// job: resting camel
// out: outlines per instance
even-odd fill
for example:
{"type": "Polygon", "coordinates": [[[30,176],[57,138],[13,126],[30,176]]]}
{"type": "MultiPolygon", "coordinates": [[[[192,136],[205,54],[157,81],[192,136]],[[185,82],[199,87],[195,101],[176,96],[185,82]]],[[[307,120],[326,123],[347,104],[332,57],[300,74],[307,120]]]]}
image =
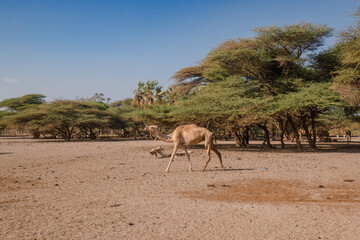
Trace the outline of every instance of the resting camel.
{"type": "Polygon", "coordinates": [[[210,160],[210,152],[211,150],[215,152],[219,158],[222,170],[225,170],[222,161],[221,154],[217,149],[214,144],[214,136],[212,132],[205,128],[199,127],[193,124],[189,125],[182,125],[176,128],[173,133],[167,135],[161,132],[158,126],[154,125],[145,127],[144,130],[148,131],[164,142],[174,142],[174,148],[167,168],[164,172],[169,172],[169,169],[178,149],[179,148],[183,148],[187,157],[189,164],[189,171],[192,171],[192,167],[189,154],[186,148],[188,146],[197,144],[205,140],[205,148],[207,152],[207,160],[204,167],[202,171],[206,171],[205,170],[210,160]]]}
{"type": "MultiPolygon", "coordinates": [[[[160,156],[160,158],[171,157],[171,154],[165,154],[164,150],[165,149],[160,146],[158,146],[158,147],[151,150],[150,151],[149,153],[152,155],[155,155],[156,158],[158,158],[158,153],[160,156]]],[[[185,152],[179,152],[181,153],[176,153],[176,156],[181,156],[185,155],[185,152]]],[[[193,152],[192,151],[188,151],[189,154],[193,152]]]]}

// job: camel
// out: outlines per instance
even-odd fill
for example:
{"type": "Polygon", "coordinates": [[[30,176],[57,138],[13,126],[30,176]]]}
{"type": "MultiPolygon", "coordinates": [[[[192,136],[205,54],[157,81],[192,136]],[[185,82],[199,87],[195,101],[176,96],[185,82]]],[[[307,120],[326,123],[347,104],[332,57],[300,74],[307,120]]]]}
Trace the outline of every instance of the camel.
{"type": "Polygon", "coordinates": [[[182,125],[176,128],[173,133],[167,135],[161,132],[159,127],[155,125],[150,126],[146,126],[144,130],[148,131],[161,140],[165,142],[174,142],[174,147],[168,166],[164,172],[169,172],[170,166],[173,161],[177,151],[179,148],[183,148],[187,157],[189,164],[189,171],[192,171],[192,165],[190,160],[190,156],[187,150],[187,146],[194,145],[199,143],[205,140],[205,148],[207,152],[207,160],[203,169],[201,170],[204,172],[210,160],[210,150],[214,151],[219,158],[222,170],[226,170],[225,169],[222,163],[222,159],[220,153],[215,146],[214,141],[215,139],[213,133],[208,130],[208,129],[196,126],[194,123],[190,125],[182,125]]]}
{"type": "MultiPolygon", "coordinates": [[[[171,154],[165,154],[164,149],[163,147],[159,146],[158,147],[151,150],[148,152],[152,155],[155,155],[156,158],[160,158],[171,157],[171,154]],[[160,155],[160,157],[157,156],[160,155]]],[[[176,156],[184,156],[185,154],[185,152],[179,152],[181,153],[176,153],[176,156]]],[[[188,151],[189,154],[193,153],[191,152],[193,151],[188,151]]]]}
{"type": "Polygon", "coordinates": [[[164,153],[164,148],[163,148],[159,146],[160,147],[155,148],[149,151],[151,152],[148,152],[152,155],[155,155],[156,158],[158,158],[158,154],[161,155],[162,158],[167,157],[168,157],[172,156],[164,153]]]}

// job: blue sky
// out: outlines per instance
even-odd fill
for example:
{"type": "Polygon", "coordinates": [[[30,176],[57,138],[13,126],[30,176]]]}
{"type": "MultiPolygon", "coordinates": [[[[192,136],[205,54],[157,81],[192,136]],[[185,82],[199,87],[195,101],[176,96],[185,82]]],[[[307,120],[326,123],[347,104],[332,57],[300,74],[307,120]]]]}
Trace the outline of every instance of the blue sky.
{"type": "MultiPolygon", "coordinates": [[[[125,0],[0,0],[0,100],[32,93],[46,94],[48,102],[57,99],[72,99],[91,96],[98,92],[104,93],[106,98],[110,97],[114,101],[133,96],[132,90],[136,88],[138,81],[157,80],[166,88],[173,83],[171,76],[182,68],[198,64],[212,48],[229,39],[254,36],[252,29],[266,26],[292,24],[304,21],[320,24],[326,24],[339,32],[354,23],[355,19],[351,16],[360,2],[355,0],[239,0],[125,0]]],[[[330,39],[326,44],[331,45],[336,40],[330,39]]]]}

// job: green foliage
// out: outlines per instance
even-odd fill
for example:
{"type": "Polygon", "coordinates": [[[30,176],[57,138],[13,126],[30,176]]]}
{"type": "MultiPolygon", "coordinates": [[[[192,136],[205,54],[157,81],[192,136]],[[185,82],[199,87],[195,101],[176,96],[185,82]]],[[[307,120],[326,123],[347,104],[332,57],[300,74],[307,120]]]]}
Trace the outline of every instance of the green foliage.
{"type": "Polygon", "coordinates": [[[110,104],[110,107],[119,108],[123,108],[131,106],[132,104],[133,99],[131,98],[127,98],[122,100],[116,101],[110,104]]]}
{"type": "Polygon", "coordinates": [[[138,83],[138,87],[137,89],[133,91],[135,95],[132,104],[133,106],[137,106],[136,105],[140,108],[144,108],[147,106],[156,105],[154,104],[160,103],[162,102],[165,95],[166,95],[166,91],[162,91],[162,86],[158,85],[158,83],[155,79],[154,81],[141,82],[140,80],[138,83]]]}
{"type": "Polygon", "coordinates": [[[153,123],[165,126],[192,123],[207,127],[214,127],[228,130],[239,136],[252,128],[255,132],[262,131],[270,146],[269,130],[276,128],[283,134],[290,127],[295,137],[300,127],[305,130],[310,145],[315,149],[316,127],[332,126],[337,127],[347,122],[350,116],[358,116],[360,97],[360,57],[360,23],[344,32],[340,43],[334,48],[323,50],[324,39],[332,35],[332,29],[326,26],[303,22],[298,24],[260,28],[254,30],[255,34],[254,38],[242,38],[226,41],[211,51],[199,65],[183,68],[174,74],[175,85],[164,91],[157,81],[138,82],[133,99],[126,99],[109,104],[109,99],[105,100],[103,94],[97,93],[92,98],[75,101],[62,100],[44,104],[43,95],[30,95],[19,98],[5,100],[0,103],[0,107],[6,107],[7,113],[16,113],[16,115],[3,117],[7,123],[34,131],[60,134],[69,141],[75,132],[81,132],[93,138],[103,129],[109,128],[124,136],[138,133],[145,123],[153,123]]]}
{"type": "Polygon", "coordinates": [[[132,105],[133,99],[129,98],[117,101],[109,105],[112,113],[110,120],[110,128],[116,132],[119,136],[124,137],[128,137],[132,136],[137,137],[138,133],[144,128],[144,125],[138,114],[140,109],[132,105]]]}
{"type": "Polygon", "coordinates": [[[174,74],[172,78],[174,79],[176,83],[173,86],[171,90],[172,95],[173,95],[172,99],[176,100],[191,93],[194,90],[200,86],[206,84],[208,81],[204,75],[204,73],[207,67],[205,64],[202,64],[198,66],[193,66],[181,69],[174,74]]]}
{"type": "Polygon", "coordinates": [[[352,118],[360,122],[360,67],[360,23],[359,19],[360,15],[360,8],[358,8],[355,15],[358,19],[355,25],[349,28],[341,34],[341,39],[339,43],[339,47],[341,51],[341,59],[342,67],[336,72],[336,76],[334,78],[334,88],[340,95],[349,105],[348,112],[352,118]]]}
{"type": "Polygon", "coordinates": [[[324,43],[325,38],[331,36],[332,30],[325,25],[317,25],[310,23],[303,22],[299,24],[290,25],[286,25],[282,27],[274,26],[265,28],[261,27],[254,30],[258,35],[256,39],[269,50],[277,53],[277,59],[281,62],[290,62],[297,63],[302,60],[301,58],[303,54],[314,51],[321,47],[324,43]]]}
{"type": "MultiPolygon", "coordinates": [[[[6,99],[0,102],[0,108],[4,109],[0,111],[0,129],[4,129],[11,126],[10,122],[5,120],[7,116],[17,114],[28,109],[30,109],[45,103],[45,99],[44,101],[45,96],[40,94],[28,94],[30,95],[25,95],[21,97],[15,98],[6,99]]],[[[38,136],[37,130],[36,132],[35,130],[34,136],[38,136]]]]}
{"type": "Polygon", "coordinates": [[[319,47],[323,45],[324,38],[330,35],[332,30],[324,25],[316,25],[308,23],[302,23],[300,24],[291,25],[280,27],[274,26],[266,28],[258,28],[254,30],[257,34],[254,39],[242,39],[226,41],[217,48],[211,51],[204,61],[208,66],[204,74],[209,79],[222,81],[229,77],[238,76],[253,82],[257,84],[262,94],[273,95],[280,94],[295,90],[308,80],[304,76],[308,69],[304,67],[307,60],[303,55],[316,51],[319,47]]]}
{"type": "Polygon", "coordinates": [[[45,99],[44,101],[45,96],[40,94],[28,94],[30,95],[25,95],[21,97],[15,98],[6,99],[0,102],[0,108],[6,108],[7,111],[11,112],[15,112],[23,110],[37,105],[45,103],[45,99]]]}
{"type": "Polygon", "coordinates": [[[0,130],[2,130],[6,128],[6,125],[4,121],[2,120],[7,116],[13,114],[7,111],[0,111],[0,130]]]}
{"type": "Polygon", "coordinates": [[[84,102],[95,102],[100,103],[109,104],[109,103],[111,99],[112,98],[106,98],[106,100],[103,93],[95,93],[92,97],[88,98],[82,98],[78,99],[79,101],[84,102]]]}
{"type": "MultiPolygon", "coordinates": [[[[315,125],[319,113],[323,113],[331,109],[343,108],[344,104],[330,86],[331,78],[335,69],[339,66],[340,52],[339,47],[319,52],[325,38],[331,36],[333,30],[325,25],[315,25],[308,22],[280,27],[276,26],[255,29],[256,37],[249,39],[242,38],[226,41],[211,51],[199,65],[182,69],[175,74],[174,78],[177,82],[174,86],[174,91],[184,94],[182,98],[178,98],[174,105],[150,108],[138,114],[141,119],[158,123],[169,124],[173,122],[180,123],[194,123],[204,126],[216,126],[223,129],[246,128],[253,126],[261,127],[268,138],[268,129],[269,125],[290,120],[293,131],[297,132],[300,125],[308,130],[307,124],[311,125],[312,132],[316,132],[315,125]]],[[[315,140],[308,137],[312,144],[315,148],[315,140]]],[[[284,124],[281,131],[284,132],[284,124]]]]}
{"type": "Polygon", "coordinates": [[[173,120],[172,113],[175,108],[177,108],[173,105],[165,104],[161,105],[155,105],[144,110],[140,111],[134,112],[133,117],[139,121],[143,121],[146,123],[150,122],[156,124],[168,126],[175,123],[174,118],[173,120]]]}
{"type": "Polygon", "coordinates": [[[323,112],[331,108],[339,107],[343,107],[344,103],[340,99],[338,95],[331,89],[331,83],[312,83],[297,92],[290,93],[285,95],[281,95],[277,96],[271,108],[275,111],[271,114],[289,114],[294,116],[303,114],[305,111],[306,113],[309,108],[317,112],[323,112]]]}
{"type": "Polygon", "coordinates": [[[318,73],[316,76],[317,80],[324,81],[331,81],[332,77],[333,77],[334,73],[341,64],[341,51],[340,47],[336,46],[336,47],[321,51],[320,53],[314,54],[312,55],[310,60],[311,64],[311,67],[317,71],[318,73]]]}
{"type": "Polygon", "coordinates": [[[27,109],[13,115],[4,118],[5,123],[10,127],[27,129],[30,131],[37,131],[43,133],[58,134],[62,136],[65,140],[70,141],[73,135],[75,130],[83,132],[91,137],[89,138],[95,138],[99,131],[99,129],[105,128],[109,126],[109,119],[111,115],[107,106],[94,102],[85,102],[66,100],[58,100],[51,103],[39,105],[39,106],[27,109]]]}

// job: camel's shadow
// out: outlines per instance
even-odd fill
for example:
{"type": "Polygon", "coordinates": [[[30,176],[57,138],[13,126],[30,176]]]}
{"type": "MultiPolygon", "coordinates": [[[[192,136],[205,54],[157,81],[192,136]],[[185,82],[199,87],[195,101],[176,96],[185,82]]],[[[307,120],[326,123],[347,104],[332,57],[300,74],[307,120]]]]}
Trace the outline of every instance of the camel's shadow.
{"type": "Polygon", "coordinates": [[[0,156],[1,155],[14,154],[12,152],[0,152],[0,156]]]}
{"type": "Polygon", "coordinates": [[[253,168],[248,168],[240,169],[242,168],[238,169],[234,169],[230,168],[229,169],[225,169],[225,171],[253,171],[258,170],[253,168]]]}
{"type": "Polygon", "coordinates": [[[223,172],[225,171],[225,172],[234,171],[254,171],[258,169],[250,168],[239,168],[235,169],[231,168],[224,168],[226,169],[223,171],[223,170],[219,168],[220,169],[206,169],[205,172],[223,172]]]}
{"type": "MultiPolygon", "coordinates": [[[[360,142],[353,141],[350,143],[317,143],[317,150],[311,149],[306,142],[302,144],[303,149],[299,151],[296,145],[297,144],[289,143],[286,144],[285,148],[281,148],[281,144],[273,144],[273,149],[263,148],[262,144],[258,143],[252,143],[246,147],[238,147],[233,143],[221,143],[216,145],[217,150],[222,150],[234,152],[266,152],[289,153],[301,153],[308,152],[329,153],[335,152],[350,153],[360,153],[360,142]]],[[[196,145],[188,146],[187,149],[204,149],[204,145],[198,144],[196,145]]]]}

